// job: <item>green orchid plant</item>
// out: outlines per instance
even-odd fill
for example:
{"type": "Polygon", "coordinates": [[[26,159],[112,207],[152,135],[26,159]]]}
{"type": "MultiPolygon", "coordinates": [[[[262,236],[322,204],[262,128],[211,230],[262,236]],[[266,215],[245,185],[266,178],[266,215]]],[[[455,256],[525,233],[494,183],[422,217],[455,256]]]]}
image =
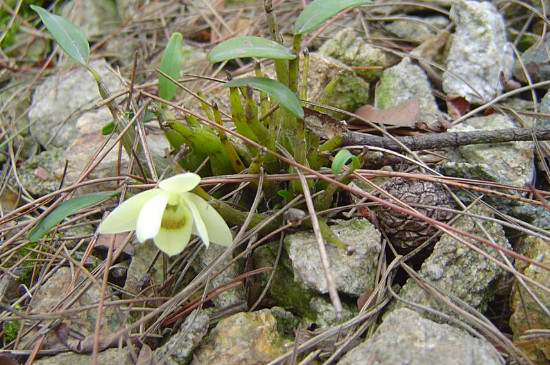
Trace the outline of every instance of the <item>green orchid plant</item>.
{"type": "Polygon", "coordinates": [[[138,194],[125,201],[112,212],[108,216],[98,227],[98,233],[105,234],[111,234],[134,230],[139,241],[144,242],[149,239],[153,239],[157,247],[162,251],[171,256],[181,253],[188,244],[191,234],[197,235],[208,248],[209,242],[228,247],[232,242],[232,234],[223,218],[204,200],[190,191],[198,185],[201,177],[193,173],[183,173],[161,181],[156,188],[138,194]]]}
{"type": "MultiPolygon", "coordinates": [[[[321,138],[307,129],[304,119],[305,114],[299,98],[307,99],[307,84],[308,62],[307,52],[303,52],[304,57],[301,78],[299,74],[300,44],[303,34],[315,28],[339,12],[353,6],[371,4],[371,0],[315,0],[308,5],[296,20],[291,50],[283,45],[270,0],[265,0],[264,4],[272,40],[256,37],[236,37],[221,43],[211,50],[207,58],[212,64],[239,58],[272,58],[278,80],[267,78],[256,62],[255,76],[231,80],[223,84],[229,89],[232,122],[238,135],[261,145],[264,149],[249,145],[245,147],[230,139],[222,127],[222,113],[214,103],[208,103],[200,93],[195,94],[178,82],[182,65],[182,36],[179,32],[172,35],[164,51],[159,70],[158,97],[169,102],[180,88],[190,93],[201,102],[207,124],[199,121],[197,117],[188,113],[183,122],[172,115],[165,102],[150,102],[148,111],[156,116],[173,150],[180,150],[187,145],[189,152],[177,161],[186,171],[196,171],[202,176],[240,173],[244,171],[254,175],[262,170],[273,173],[283,170],[294,171],[264,151],[276,152],[281,148],[293,156],[298,164],[317,170],[331,163],[324,152],[331,152],[340,144],[342,136],[335,136],[322,143],[321,138]]],[[[185,248],[192,234],[198,235],[206,246],[211,242],[225,246],[231,245],[231,233],[224,220],[241,225],[249,214],[214,198],[198,187],[200,175],[187,173],[160,181],[158,187],[130,198],[111,213],[99,227],[98,233],[114,233],[135,230],[139,241],[153,239],[160,250],[170,255],[178,254],[185,248]]],[[[38,6],[31,6],[39,15],[43,23],[63,50],[74,60],[89,70],[97,82],[100,93],[113,116],[114,122],[104,128],[105,133],[115,132],[123,135],[121,141],[128,155],[139,156],[141,152],[135,145],[136,134],[134,129],[128,127],[128,118],[111,96],[99,75],[89,64],[89,45],[83,32],[73,23],[38,6]]],[[[32,232],[34,241],[42,236],[57,223],[70,214],[72,208],[96,203],[108,195],[94,195],[63,205],[64,211],[53,210],[32,232]]],[[[270,198],[287,200],[304,188],[295,180],[289,184],[289,191],[265,184],[264,189],[270,198]]],[[[317,209],[327,209],[337,188],[321,183],[309,185],[311,191],[326,190],[317,199],[317,209]]],[[[332,165],[333,172],[338,175],[347,162],[352,170],[360,165],[357,158],[346,151],[335,156],[332,165]]],[[[257,213],[252,216],[252,226],[260,222],[264,217],[257,213]]]]}

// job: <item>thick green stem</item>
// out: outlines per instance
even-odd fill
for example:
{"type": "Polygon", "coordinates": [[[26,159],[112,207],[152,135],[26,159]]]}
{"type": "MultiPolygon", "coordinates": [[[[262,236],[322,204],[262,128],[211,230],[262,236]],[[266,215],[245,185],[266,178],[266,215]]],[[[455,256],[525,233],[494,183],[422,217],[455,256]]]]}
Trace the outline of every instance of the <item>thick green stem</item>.
{"type": "Polygon", "coordinates": [[[256,102],[253,97],[253,92],[252,88],[248,87],[246,88],[245,103],[245,113],[246,121],[248,125],[252,131],[257,137],[259,143],[267,148],[272,151],[275,151],[275,140],[274,136],[270,134],[268,130],[259,120],[258,115],[258,111],[256,106],[256,102]]]}
{"type": "MultiPolygon", "coordinates": [[[[222,216],[228,224],[242,226],[251,212],[242,211],[224,202],[211,197],[206,191],[199,186],[197,186],[192,192],[198,195],[210,203],[213,208],[222,216]]],[[[282,215],[280,217],[272,221],[263,228],[261,232],[266,233],[271,232],[279,228],[283,224],[282,215]]],[[[269,217],[259,213],[252,213],[252,218],[249,226],[253,227],[263,222],[269,217]]]]}
{"type": "Polygon", "coordinates": [[[301,35],[295,34],[293,38],[293,51],[296,56],[295,58],[289,61],[289,81],[288,86],[290,90],[296,93],[298,88],[299,70],[299,64],[300,60],[299,53],[300,49],[301,35]]]}
{"type": "MultiPolygon", "coordinates": [[[[255,141],[258,140],[256,136],[252,131],[246,122],[246,120],[243,108],[239,94],[239,89],[231,87],[230,90],[230,94],[231,110],[234,124],[238,133],[246,137],[255,141]]],[[[247,146],[252,156],[256,154],[256,148],[249,146],[247,146]]]]}
{"type": "MultiPolygon", "coordinates": [[[[232,144],[230,143],[224,130],[220,129],[217,129],[218,134],[219,138],[232,166],[237,173],[241,172],[244,168],[244,165],[232,144]]],[[[222,124],[220,113],[216,103],[213,103],[213,116],[215,121],[220,125],[222,124]]]]}

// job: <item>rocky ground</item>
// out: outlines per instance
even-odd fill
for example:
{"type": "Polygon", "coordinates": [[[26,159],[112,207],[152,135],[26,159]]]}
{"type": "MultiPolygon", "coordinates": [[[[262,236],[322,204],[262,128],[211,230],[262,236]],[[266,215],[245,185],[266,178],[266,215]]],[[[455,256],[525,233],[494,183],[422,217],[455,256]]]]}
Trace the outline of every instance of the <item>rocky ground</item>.
{"type": "MultiPolygon", "coordinates": [[[[347,143],[354,154],[364,153],[363,165],[331,206],[322,212],[335,239],[325,244],[332,277],[327,278],[314,234],[299,217],[293,225],[291,205],[276,209],[271,201],[262,201],[257,209],[274,218],[285,211],[285,220],[277,232],[249,230],[240,234],[232,251],[213,245],[206,249],[197,241],[173,259],[160,255],[153,243],[137,244],[133,235],[99,236],[94,233],[104,212],[115,207],[116,199],[78,211],[38,242],[30,242],[25,236],[38,217],[57,199],[76,189],[77,195],[122,187],[135,181],[129,157],[100,132],[113,117],[102,103],[92,76],[58,51],[32,15],[20,16],[11,43],[5,42],[0,55],[0,162],[3,170],[0,209],[0,364],[34,363],[39,364],[280,364],[284,363],[393,364],[550,364],[550,284],[548,187],[547,142],[542,139],[487,143],[391,150],[347,143]],[[379,197],[384,203],[353,194],[354,189],[379,197]],[[401,201],[416,211],[398,211],[401,201]]],[[[307,100],[333,108],[320,110],[330,116],[307,120],[309,128],[327,134],[326,121],[345,120],[346,133],[358,142],[361,135],[440,138],[458,131],[480,136],[482,132],[548,126],[550,119],[550,81],[548,21],[544,2],[424,0],[405,3],[381,1],[341,13],[301,39],[310,52],[307,100]],[[330,96],[324,89],[332,81],[330,96]]],[[[206,53],[220,41],[236,35],[268,36],[262,1],[70,1],[54,9],[80,24],[91,43],[92,64],[122,107],[133,114],[146,98],[142,92],[156,93],[156,70],[169,36],[177,31],[184,35],[183,83],[192,90],[201,91],[230,115],[227,93],[214,82],[195,75],[222,78],[219,68],[206,62],[206,53]]],[[[148,157],[158,174],[178,172],[162,130],[154,120],[137,128],[148,157]]],[[[290,42],[293,22],[308,1],[290,0],[272,2],[285,42],[290,42]]],[[[200,103],[182,90],[172,102],[201,113],[200,103]]],[[[225,65],[235,78],[253,72],[252,65],[245,60],[225,65]]],[[[212,181],[236,191],[247,175],[212,181]]],[[[266,74],[273,74],[271,62],[261,61],[266,74]]],[[[242,193],[254,196],[257,188],[248,186],[242,193]]]]}

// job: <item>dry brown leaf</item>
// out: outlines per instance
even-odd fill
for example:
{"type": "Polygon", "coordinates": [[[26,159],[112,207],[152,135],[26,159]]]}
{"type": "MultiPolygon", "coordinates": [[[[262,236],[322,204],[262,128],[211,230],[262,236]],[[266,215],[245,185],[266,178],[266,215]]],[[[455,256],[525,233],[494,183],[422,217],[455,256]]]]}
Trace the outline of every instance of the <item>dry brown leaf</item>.
{"type": "Polygon", "coordinates": [[[415,127],[420,109],[417,98],[411,98],[396,106],[382,110],[379,110],[369,105],[365,105],[357,109],[354,113],[374,123],[380,123],[387,126],[398,127],[404,127],[413,128],[415,127]]]}
{"type": "Polygon", "coordinates": [[[446,98],[447,112],[453,121],[454,120],[458,119],[463,115],[469,110],[470,104],[467,100],[460,96],[447,95],[446,98]]]}

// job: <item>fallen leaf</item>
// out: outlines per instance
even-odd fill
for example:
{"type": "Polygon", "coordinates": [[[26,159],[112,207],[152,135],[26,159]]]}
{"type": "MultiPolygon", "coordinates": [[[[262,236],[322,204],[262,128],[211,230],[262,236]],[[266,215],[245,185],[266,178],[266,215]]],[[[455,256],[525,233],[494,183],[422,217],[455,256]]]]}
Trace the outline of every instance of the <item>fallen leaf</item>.
{"type": "MultiPolygon", "coordinates": [[[[96,248],[101,248],[108,249],[110,245],[110,241],[113,236],[112,234],[100,234],[94,246],[96,248]]],[[[113,247],[114,251],[122,244],[123,244],[126,239],[128,235],[128,231],[123,233],[115,234],[115,239],[113,247]]],[[[124,247],[123,252],[129,255],[133,255],[134,251],[134,247],[130,244],[128,244],[124,247]]]]}
{"type": "Polygon", "coordinates": [[[453,121],[459,118],[463,115],[469,110],[470,104],[467,100],[460,96],[446,95],[447,112],[453,121]]]}
{"type": "Polygon", "coordinates": [[[357,109],[354,113],[365,119],[374,123],[380,123],[387,126],[398,127],[403,127],[414,128],[420,111],[420,107],[416,98],[411,98],[396,106],[381,110],[379,110],[370,105],[365,105],[357,109]]]}

